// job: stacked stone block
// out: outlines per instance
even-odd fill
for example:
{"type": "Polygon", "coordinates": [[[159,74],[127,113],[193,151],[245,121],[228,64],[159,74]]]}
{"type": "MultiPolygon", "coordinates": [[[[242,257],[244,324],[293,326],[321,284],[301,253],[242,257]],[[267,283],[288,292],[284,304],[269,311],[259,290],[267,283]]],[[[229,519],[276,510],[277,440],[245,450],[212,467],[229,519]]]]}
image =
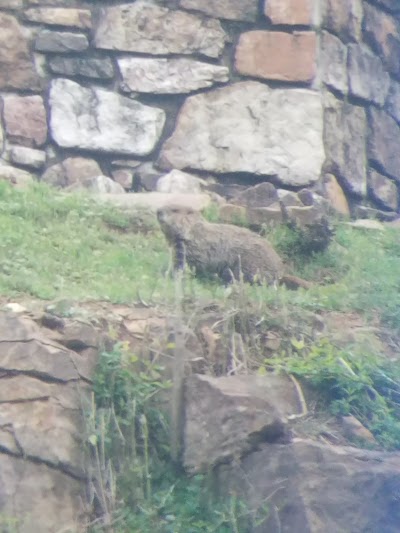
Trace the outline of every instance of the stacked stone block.
{"type": "Polygon", "coordinates": [[[328,196],[333,203],[347,199],[356,204],[366,203],[393,213],[398,211],[400,119],[400,9],[395,0],[259,0],[139,0],[120,2],[109,0],[2,0],[0,7],[0,86],[1,116],[0,129],[1,175],[15,181],[26,179],[27,173],[57,186],[68,186],[87,178],[89,169],[118,181],[124,189],[130,189],[135,175],[144,175],[147,167],[161,174],[178,168],[222,183],[227,178],[241,182],[268,181],[290,189],[312,187],[328,196]]]}

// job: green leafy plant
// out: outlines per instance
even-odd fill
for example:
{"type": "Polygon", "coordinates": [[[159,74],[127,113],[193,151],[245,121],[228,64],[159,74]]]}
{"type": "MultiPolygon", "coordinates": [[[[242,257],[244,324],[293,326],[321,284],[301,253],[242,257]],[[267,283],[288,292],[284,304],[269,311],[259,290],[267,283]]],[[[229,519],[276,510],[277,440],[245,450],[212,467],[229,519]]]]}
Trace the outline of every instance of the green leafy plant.
{"type": "Polygon", "coordinates": [[[234,497],[226,503],[216,501],[208,490],[207,476],[196,476],[189,478],[174,469],[169,459],[168,421],[162,408],[165,401],[157,402],[157,396],[170,387],[170,383],[162,380],[162,368],[139,359],[130,353],[126,345],[118,343],[111,352],[103,352],[100,357],[93,385],[93,401],[88,417],[88,433],[87,440],[90,457],[92,483],[90,488],[95,506],[99,511],[91,526],[93,532],[112,531],[116,533],[131,533],[149,531],[157,533],[229,533],[233,531],[246,532],[250,520],[265,518],[267,510],[260,511],[256,517],[249,513],[244,504],[234,497]]]}
{"type": "Polygon", "coordinates": [[[400,447],[400,410],[398,401],[400,397],[400,363],[387,362],[384,358],[376,355],[349,349],[345,350],[339,349],[326,339],[308,346],[302,341],[292,339],[289,348],[281,355],[265,361],[266,367],[285,372],[301,379],[319,393],[331,412],[336,415],[347,415],[352,414],[371,430],[379,443],[386,448],[393,449],[400,447]]]}

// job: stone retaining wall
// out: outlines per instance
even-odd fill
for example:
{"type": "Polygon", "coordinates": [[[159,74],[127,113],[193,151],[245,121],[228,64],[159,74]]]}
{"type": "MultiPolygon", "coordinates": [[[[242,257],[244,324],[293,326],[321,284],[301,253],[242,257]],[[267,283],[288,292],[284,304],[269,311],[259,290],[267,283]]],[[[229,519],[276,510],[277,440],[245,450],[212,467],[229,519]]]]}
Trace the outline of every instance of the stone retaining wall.
{"type": "Polygon", "coordinates": [[[19,182],[29,179],[29,173],[60,188],[102,174],[121,184],[124,189],[155,189],[158,177],[172,169],[184,169],[207,180],[219,193],[227,183],[254,184],[265,180],[290,189],[311,187],[333,199],[344,191],[351,204],[368,204],[387,211],[398,211],[398,188],[400,174],[400,3],[396,0],[264,0],[171,0],[118,2],[111,0],[0,0],[0,98],[1,102],[0,147],[3,177],[19,182]]]}

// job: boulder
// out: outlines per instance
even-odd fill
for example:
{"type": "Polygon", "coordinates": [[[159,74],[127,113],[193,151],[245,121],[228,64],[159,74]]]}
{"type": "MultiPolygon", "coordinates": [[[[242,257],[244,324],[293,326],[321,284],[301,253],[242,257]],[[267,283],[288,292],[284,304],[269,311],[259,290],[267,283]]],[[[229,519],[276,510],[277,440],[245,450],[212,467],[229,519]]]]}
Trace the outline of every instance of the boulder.
{"type": "Polygon", "coordinates": [[[41,177],[41,181],[53,186],[61,188],[66,187],[86,179],[93,178],[102,174],[101,170],[97,162],[92,159],[80,157],[70,157],[65,159],[60,163],[53,165],[46,170],[41,177]]]}
{"type": "Polygon", "coordinates": [[[293,384],[288,378],[271,374],[264,377],[246,375],[216,378],[202,375],[194,375],[187,378],[185,386],[185,415],[183,464],[186,470],[192,473],[209,471],[211,467],[223,463],[251,452],[262,442],[275,442],[287,437],[286,422],[288,416],[298,413],[297,395],[293,384]]]}
{"type": "Polygon", "coordinates": [[[144,105],[138,102],[109,91],[97,88],[86,88],[68,79],[57,79],[52,82],[50,92],[50,120],[52,137],[59,146],[66,148],[75,148],[125,154],[146,155],[152,152],[161,134],[165,119],[165,112],[161,109],[144,105]]]}
{"type": "Polygon", "coordinates": [[[262,176],[276,176],[282,183],[293,186],[303,186],[318,181],[325,156],[322,138],[323,122],[321,97],[318,93],[304,89],[271,89],[265,85],[254,81],[244,81],[227,87],[188,97],[180,111],[173,135],[162,145],[159,163],[163,168],[188,168],[219,173],[232,173],[247,172],[262,176]]]}
{"type": "Polygon", "coordinates": [[[205,182],[204,181],[193,175],[175,169],[158,179],[156,189],[158,192],[169,193],[188,193],[193,194],[200,193],[202,189],[201,185],[205,182]]]}
{"type": "Polygon", "coordinates": [[[217,485],[220,496],[227,496],[232,493],[239,493],[249,513],[260,518],[261,513],[264,519],[260,525],[253,524],[252,533],[260,533],[280,531],[302,533],[373,532],[397,533],[400,516],[397,496],[400,490],[400,454],[370,451],[319,443],[311,440],[296,439],[288,444],[265,444],[235,464],[219,467],[217,485]],[[269,512],[262,511],[266,504],[269,512]]]}

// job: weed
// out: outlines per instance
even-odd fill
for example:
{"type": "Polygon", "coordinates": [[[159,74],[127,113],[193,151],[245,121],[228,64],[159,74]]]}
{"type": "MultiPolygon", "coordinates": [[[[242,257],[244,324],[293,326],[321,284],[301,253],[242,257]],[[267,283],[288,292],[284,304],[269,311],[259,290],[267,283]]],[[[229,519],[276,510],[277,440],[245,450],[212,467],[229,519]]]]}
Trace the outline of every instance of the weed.
{"type": "Polygon", "coordinates": [[[89,473],[91,479],[90,492],[98,514],[91,527],[92,532],[114,531],[112,533],[130,533],[150,531],[157,533],[227,533],[234,531],[246,532],[250,516],[244,505],[235,498],[226,504],[214,502],[207,489],[207,476],[199,476],[188,478],[173,469],[169,460],[168,421],[156,396],[171,385],[160,380],[162,368],[142,361],[129,353],[123,344],[117,344],[112,352],[103,352],[100,357],[93,385],[93,402],[88,419],[88,442],[91,468],[89,473]]]}
{"type": "Polygon", "coordinates": [[[400,375],[400,363],[389,363],[382,357],[373,354],[357,352],[357,347],[344,350],[339,349],[326,339],[308,346],[303,342],[292,339],[291,346],[281,355],[265,361],[266,367],[292,374],[302,379],[323,397],[330,411],[336,415],[347,415],[352,414],[368,427],[382,446],[389,449],[399,448],[400,428],[400,410],[398,404],[400,393],[400,385],[398,379],[400,375]]]}

